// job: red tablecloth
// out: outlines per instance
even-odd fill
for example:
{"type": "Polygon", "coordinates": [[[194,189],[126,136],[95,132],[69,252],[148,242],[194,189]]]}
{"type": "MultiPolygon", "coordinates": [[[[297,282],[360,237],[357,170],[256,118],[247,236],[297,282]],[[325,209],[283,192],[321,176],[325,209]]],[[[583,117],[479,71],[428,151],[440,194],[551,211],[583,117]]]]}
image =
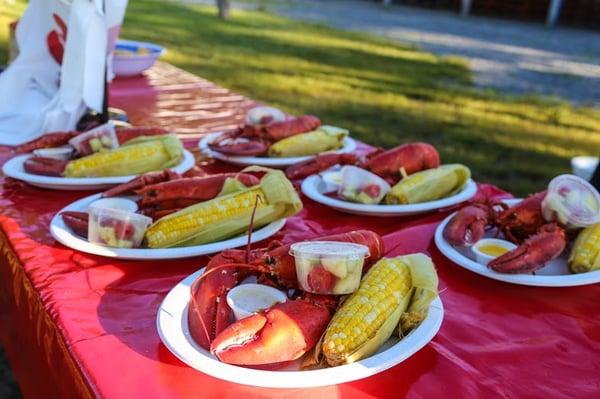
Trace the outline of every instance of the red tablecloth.
{"type": "MultiPolygon", "coordinates": [[[[0,195],[0,333],[4,348],[26,397],[36,398],[63,397],[151,398],[200,397],[257,398],[277,397],[304,398],[441,397],[487,397],[600,398],[600,285],[575,288],[538,288],[517,286],[486,279],[450,263],[435,248],[432,238],[436,225],[447,212],[404,218],[369,218],[341,214],[303,198],[306,208],[290,221],[276,238],[286,241],[366,227],[384,235],[388,256],[421,251],[433,256],[441,280],[440,289],[446,312],[441,330],[429,345],[401,364],[371,378],[341,385],[312,389],[290,390],[264,389],[228,383],[203,374],[179,362],[160,342],[155,325],[157,308],[170,288],[205,264],[207,257],[184,260],[148,262],[119,261],[80,253],[57,244],[48,233],[49,220],[60,208],[90,192],[47,191],[3,179],[0,195]]],[[[162,63],[151,71],[148,78],[116,82],[111,89],[111,103],[126,110],[136,125],[158,124],[193,134],[236,124],[251,101],[162,63]]],[[[0,155],[4,161],[9,155],[5,149],[0,155]]]]}

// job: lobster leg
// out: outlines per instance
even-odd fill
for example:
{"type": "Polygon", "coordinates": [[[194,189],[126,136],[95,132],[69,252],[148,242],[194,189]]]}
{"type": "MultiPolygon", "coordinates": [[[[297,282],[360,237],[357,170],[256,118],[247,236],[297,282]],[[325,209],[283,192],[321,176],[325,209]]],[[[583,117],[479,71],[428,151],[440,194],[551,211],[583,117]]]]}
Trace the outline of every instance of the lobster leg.
{"type": "Polygon", "coordinates": [[[320,155],[312,159],[295,164],[288,167],[285,172],[287,177],[290,179],[301,179],[313,174],[316,174],[330,168],[335,165],[353,165],[358,162],[358,158],[355,154],[347,153],[340,154],[334,153],[320,155]]]}
{"type": "Polygon", "coordinates": [[[44,148],[49,148],[56,147],[68,144],[69,140],[80,133],[76,131],[70,131],[66,132],[58,132],[48,133],[37,139],[31,141],[15,148],[15,153],[28,153],[34,150],[44,148]]]}

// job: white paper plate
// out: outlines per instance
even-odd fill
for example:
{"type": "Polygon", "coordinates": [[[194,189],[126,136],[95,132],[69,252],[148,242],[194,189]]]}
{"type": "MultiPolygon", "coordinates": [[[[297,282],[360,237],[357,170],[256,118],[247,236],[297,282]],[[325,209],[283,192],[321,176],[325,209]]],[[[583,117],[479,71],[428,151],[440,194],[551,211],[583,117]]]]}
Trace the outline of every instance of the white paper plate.
{"type": "Polygon", "coordinates": [[[311,175],[302,182],[301,188],[303,193],[312,200],[335,209],[342,212],[360,215],[376,216],[382,217],[408,215],[417,214],[440,209],[461,203],[473,197],[477,191],[477,186],[470,178],[463,190],[455,195],[450,197],[438,200],[415,204],[403,205],[372,205],[356,203],[330,197],[324,194],[325,188],[325,184],[319,175],[311,175]]]}
{"type": "Polygon", "coordinates": [[[432,302],[426,319],[414,330],[403,339],[392,338],[373,356],[351,364],[318,370],[298,371],[298,363],[280,371],[268,371],[246,368],[222,363],[194,342],[189,333],[187,313],[191,285],[203,270],[201,270],[186,278],[171,290],[162,303],[157,314],[157,328],[162,342],[174,355],[189,366],[214,377],[241,384],[264,387],[279,388],[295,388],[314,387],[338,384],[368,377],[383,371],[400,363],[415,353],[431,341],[441,327],[444,312],[443,305],[439,297],[432,302]]]}
{"type": "MultiPolygon", "coordinates": [[[[133,175],[106,177],[82,178],[73,178],[46,176],[32,174],[25,172],[23,165],[25,161],[33,155],[30,154],[15,156],[5,163],[2,170],[5,175],[25,182],[31,185],[43,188],[58,190],[96,190],[105,189],[121,183],[125,183],[137,176],[133,175]]],[[[170,169],[179,173],[183,173],[191,169],[195,163],[195,158],[191,152],[184,150],[184,156],[180,164],[170,169]]]]}
{"type": "MultiPolygon", "coordinates": [[[[221,160],[230,163],[240,165],[255,165],[276,168],[286,167],[309,159],[315,158],[315,155],[311,156],[280,158],[259,157],[249,156],[230,156],[216,151],[212,151],[207,145],[223,132],[216,132],[207,135],[200,140],[199,147],[205,154],[213,158],[221,160]]],[[[352,138],[346,137],[344,141],[344,145],[341,149],[331,152],[340,153],[344,153],[353,152],[356,148],[356,142],[352,138]]]]}
{"type": "MultiPolygon", "coordinates": [[[[121,259],[143,260],[184,258],[215,253],[226,249],[238,247],[247,244],[247,236],[244,235],[213,243],[195,246],[159,249],[137,248],[138,249],[115,248],[94,244],[75,234],[65,225],[60,214],[65,211],[86,211],[90,203],[100,198],[101,194],[95,194],[74,202],[61,210],[53,218],[50,225],[51,235],[59,242],[70,248],[92,254],[121,259]]],[[[253,232],[251,242],[257,242],[263,240],[277,233],[285,224],[285,218],[273,222],[253,232]]]]}
{"type": "MultiPolygon", "coordinates": [[[[570,273],[567,264],[568,254],[564,254],[537,271],[536,274],[506,274],[496,272],[470,258],[470,248],[466,247],[454,247],[445,240],[443,236],[443,230],[455,212],[444,220],[437,228],[435,232],[435,242],[438,249],[449,259],[458,265],[466,269],[486,277],[497,280],[515,284],[532,286],[553,287],[562,287],[586,285],[600,282],[600,271],[595,271],[586,273],[574,274],[570,273]]],[[[505,202],[511,205],[521,200],[507,200],[505,202]]],[[[491,237],[494,233],[488,232],[486,236],[491,237]]]]}

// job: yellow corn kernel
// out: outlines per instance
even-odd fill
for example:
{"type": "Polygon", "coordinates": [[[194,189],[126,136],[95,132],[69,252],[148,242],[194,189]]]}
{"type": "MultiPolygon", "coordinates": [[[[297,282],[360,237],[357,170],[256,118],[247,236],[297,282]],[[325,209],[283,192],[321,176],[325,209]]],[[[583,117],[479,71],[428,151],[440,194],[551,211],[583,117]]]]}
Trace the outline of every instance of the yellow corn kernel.
{"type": "Polygon", "coordinates": [[[570,270],[574,273],[580,273],[592,271],[600,269],[600,223],[599,223],[584,229],[580,232],[576,240],[569,258],[568,262],[570,270]]]}
{"type": "Polygon", "coordinates": [[[385,258],[376,263],[364,277],[358,290],[347,299],[333,317],[323,339],[322,350],[328,364],[332,366],[353,362],[369,355],[377,350],[392,334],[398,324],[401,315],[408,307],[413,290],[410,267],[403,261],[401,256],[397,258],[385,258]]]}

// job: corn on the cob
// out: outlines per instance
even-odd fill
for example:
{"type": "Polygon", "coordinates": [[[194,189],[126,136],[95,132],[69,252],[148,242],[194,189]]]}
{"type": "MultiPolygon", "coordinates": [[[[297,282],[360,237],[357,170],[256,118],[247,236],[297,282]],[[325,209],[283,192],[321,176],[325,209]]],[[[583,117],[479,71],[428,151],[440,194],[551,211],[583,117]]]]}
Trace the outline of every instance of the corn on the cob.
{"type": "Polygon", "coordinates": [[[274,143],[269,149],[268,155],[271,157],[291,157],[312,155],[327,151],[334,150],[342,147],[344,139],[348,134],[347,130],[331,126],[322,126],[314,131],[293,136],[287,138],[274,143]]]}
{"type": "Polygon", "coordinates": [[[281,171],[269,170],[261,180],[260,185],[217,197],[211,200],[190,206],[160,219],[147,230],[145,238],[148,247],[157,248],[197,245],[224,239],[247,230],[255,204],[257,205],[254,221],[254,227],[259,227],[278,219],[296,214],[302,207],[302,203],[292,185],[281,171]]]}
{"type": "Polygon", "coordinates": [[[467,182],[470,177],[470,171],[466,166],[459,164],[448,164],[435,168],[415,173],[404,178],[394,186],[393,186],[384,199],[386,204],[411,204],[435,200],[449,196],[461,190],[467,182]]]}
{"type": "Polygon", "coordinates": [[[586,228],[580,232],[576,240],[568,260],[570,270],[574,273],[582,273],[596,270],[600,270],[600,223],[586,228]]]}
{"type": "Polygon", "coordinates": [[[391,336],[399,322],[401,315],[407,308],[413,292],[413,286],[409,264],[400,257],[395,258],[385,258],[376,263],[364,277],[358,290],[347,299],[333,317],[331,322],[326,331],[323,339],[322,350],[328,364],[332,366],[356,361],[373,353],[391,336]]]}
{"type": "Polygon", "coordinates": [[[181,161],[183,150],[182,142],[173,134],[163,136],[151,137],[140,137],[130,141],[125,145],[111,151],[95,153],[69,162],[65,170],[65,177],[99,177],[133,175],[152,171],[165,169],[176,165],[181,161]]]}

